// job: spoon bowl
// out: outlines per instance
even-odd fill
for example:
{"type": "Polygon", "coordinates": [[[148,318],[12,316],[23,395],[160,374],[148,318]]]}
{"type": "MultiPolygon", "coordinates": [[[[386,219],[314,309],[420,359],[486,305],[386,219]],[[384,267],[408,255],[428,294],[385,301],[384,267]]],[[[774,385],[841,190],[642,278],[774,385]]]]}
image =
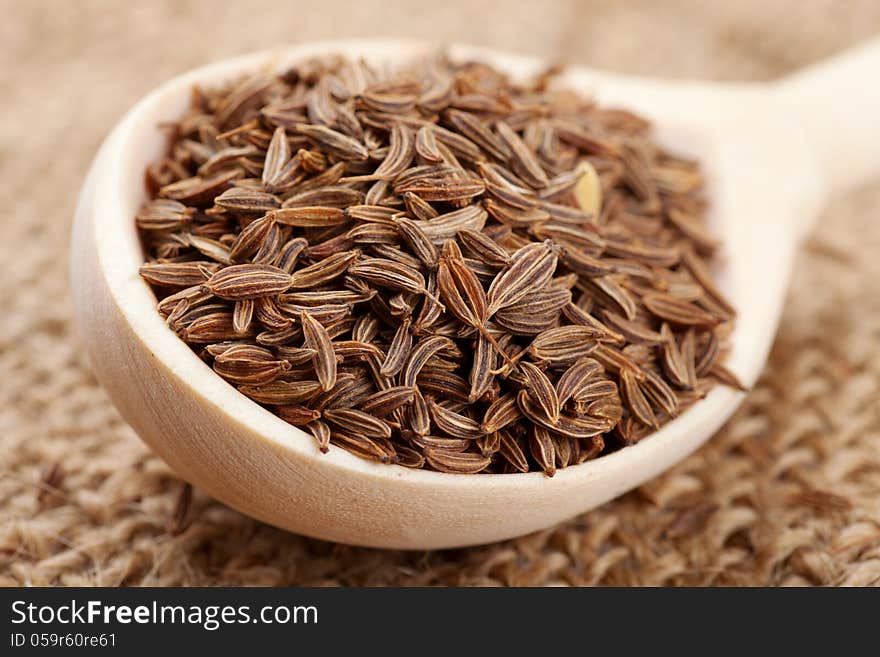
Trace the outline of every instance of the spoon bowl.
{"type": "MultiPolygon", "coordinates": [[[[167,148],[158,124],[179,118],[188,106],[192,85],[219,83],[256,70],[275,70],[315,55],[338,53],[376,63],[405,61],[429,53],[432,47],[415,41],[320,42],[224,61],[177,77],[144,98],[124,117],[104,143],[89,172],[80,197],[73,234],[71,274],[78,324],[95,372],[125,420],[180,476],[237,510],[274,525],[317,538],[365,546],[418,549],[457,547],[506,539],[550,526],[605,502],[645,482],[690,454],[722,425],[742,399],[744,394],[720,385],[676,419],[637,444],[559,472],[551,479],[540,473],[463,476],[371,463],[332,445],[328,454],[320,453],[311,437],[248,399],[214,373],[165,324],[155,307],[157,299],[137,271],[144,259],[133,218],[146,197],[142,171],[167,148]]],[[[797,244],[828,193],[880,167],[880,156],[853,138],[844,143],[808,139],[810,131],[833,128],[832,116],[791,117],[794,110],[850,74],[869,59],[880,60],[877,47],[772,85],[712,84],[655,81],[572,68],[557,83],[591,95],[602,104],[630,109],[653,120],[656,138],[671,150],[699,159],[706,175],[710,202],[709,227],[723,244],[714,274],[738,313],[727,366],[749,387],[757,380],[775,333],[797,244]]],[[[485,61],[519,78],[542,68],[538,60],[476,48],[452,46],[451,57],[485,61]]],[[[862,89],[863,102],[876,118],[880,98],[862,89]]],[[[846,131],[865,130],[869,119],[860,116],[846,131]]]]}

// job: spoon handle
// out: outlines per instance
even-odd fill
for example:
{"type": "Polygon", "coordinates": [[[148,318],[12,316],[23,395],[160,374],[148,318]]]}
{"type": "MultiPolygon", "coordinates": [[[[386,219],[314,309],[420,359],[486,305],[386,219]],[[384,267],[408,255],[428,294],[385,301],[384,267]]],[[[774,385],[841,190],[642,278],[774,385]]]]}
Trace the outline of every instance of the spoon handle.
{"type": "Polygon", "coordinates": [[[816,152],[819,162],[827,172],[831,193],[842,192],[880,174],[880,38],[876,38],[841,54],[797,72],[779,81],[777,88],[782,103],[792,117],[796,117],[802,124],[808,141],[816,152]]]}

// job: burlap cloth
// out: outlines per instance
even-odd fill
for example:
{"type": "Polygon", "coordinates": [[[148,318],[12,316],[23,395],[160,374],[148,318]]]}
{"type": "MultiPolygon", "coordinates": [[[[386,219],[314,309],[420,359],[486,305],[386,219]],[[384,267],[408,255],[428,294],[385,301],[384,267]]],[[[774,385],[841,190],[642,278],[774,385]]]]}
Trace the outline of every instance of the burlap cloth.
{"type": "Polygon", "coordinates": [[[724,79],[768,79],[880,32],[880,5],[874,0],[545,2],[521,1],[301,3],[275,2],[0,2],[0,273],[0,584],[120,585],[265,584],[277,585],[584,584],[880,584],[880,185],[833,201],[801,255],[776,343],[764,376],[734,420],[696,455],[645,487],[564,525],[519,540],[464,550],[412,553],[352,548],[299,537],[253,521],[195,492],[186,518],[173,516],[183,485],[118,416],[86,366],[72,326],[67,286],[68,233],[76,192],[100,140],[130,104],[165,78],[210,60],[281,43],[338,36],[405,35],[479,43],[629,72],[724,79]]]}

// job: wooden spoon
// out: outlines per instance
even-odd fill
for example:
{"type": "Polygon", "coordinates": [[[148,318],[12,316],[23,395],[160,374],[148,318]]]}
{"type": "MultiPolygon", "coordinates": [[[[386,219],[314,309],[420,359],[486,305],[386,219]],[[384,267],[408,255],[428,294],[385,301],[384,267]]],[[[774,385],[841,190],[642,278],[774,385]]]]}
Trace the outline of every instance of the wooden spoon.
{"type": "MultiPolygon", "coordinates": [[[[720,427],[744,396],[722,385],[679,417],[638,444],[547,477],[542,473],[459,476],[368,462],[335,447],[321,455],[311,438],[240,394],[205,365],[165,324],[155,308],[156,298],[137,272],[144,259],[133,218],[146,196],[142,177],[146,165],[162,155],[167,144],[157,125],[180,117],[188,105],[193,84],[216,83],[257,69],[272,70],[310,56],[333,53],[364,57],[371,62],[399,61],[425,54],[432,48],[421,43],[382,40],[316,43],[220,62],[173,79],[137,103],[105,141],[86,180],[77,209],[72,248],[72,285],[81,335],[96,372],[122,415],[178,474],[223,502],[256,518],[299,533],[345,543],[396,548],[441,548],[497,541],[538,530],[595,507],[639,485],[686,457],[720,427]]],[[[717,84],[641,79],[571,68],[559,83],[595,96],[603,104],[629,108],[655,121],[658,139],[672,149],[701,159],[707,175],[711,203],[710,228],[724,244],[716,278],[739,312],[727,366],[750,386],[760,374],[777,326],[796,247],[828,195],[880,171],[880,42],[876,42],[772,84],[717,84]]],[[[453,57],[484,60],[517,76],[536,72],[543,65],[533,59],[456,45],[453,57]]]]}

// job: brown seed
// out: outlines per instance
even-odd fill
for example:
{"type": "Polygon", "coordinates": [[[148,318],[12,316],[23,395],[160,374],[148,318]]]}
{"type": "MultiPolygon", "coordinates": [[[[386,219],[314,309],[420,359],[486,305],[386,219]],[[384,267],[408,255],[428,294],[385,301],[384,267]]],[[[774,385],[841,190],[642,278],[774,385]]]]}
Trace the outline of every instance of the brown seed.
{"type": "Polygon", "coordinates": [[[363,370],[349,370],[338,373],[336,384],[328,390],[322,391],[310,400],[310,407],[323,411],[328,408],[349,408],[357,406],[361,401],[365,399],[375,390],[372,382],[363,370]]]}
{"type": "Polygon", "coordinates": [[[667,210],[666,217],[671,223],[687,237],[694,242],[696,246],[702,250],[710,252],[718,247],[718,242],[708,231],[705,226],[701,223],[693,216],[675,207],[672,207],[667,210]]]}
{"type": "Polygon", "coordinates": [[[597,348],[598,344],[595,337],[595,331],[589,327],[579,326],[563,326],[549,329],[536,336],[529,348],[530,355],[536,360],[562,364],[573,363],[597,348]]]}
{"type": "Polygon", "coordinates": [[[321,388],[319,382],[311,380],[285,381],[277,380],[267,385],[257,386],[245,386],[238,388],[243,394],[260,403],[272,405],[283,405],[296,404],[312,398],[321,388]]]}
{"type": "Polygon", "coordinates": [[[435,218],[440,214],[429,203],[411,192],[405,192],[402,196],[408,212],[417,219],[425,221],[435,218]]]}
{"type": "Polygon", "coordinates": [[[577,444],[575,441],[567,437],[557,435],[551,437],[553,444],[555,459],[555,464],[559,469],[575,464],[573,457],[573,444],[577,444]]]}
{"type": "Polygon", "coordinates": [[[583,407],[587,404],[602,399],[616,399],[618,396],[618,388],[614,381],[603,378],[597,378],[590,381],[584,381],[578,387],[573,390],[572,398],[575,403],[575,407],[583,407]]]}
{"type": "Polygon", "coordinates": [[[413,222],[435,243],[441,243],[446,240],[454,238],[461,230],[481,230],[487,221],[487,213],[478,206],[466,206],[466,207],[440,215],[423,222],[413,222]]]}
{"type": "Polygon", "coordinates": [[[407,318],[400,324],[390,345],[380,370],[382,375],[391,377],[397,375],[403,367],[410,355],[412,348],[411,320],[407,318]]]}
{"type": "Polygon", "coordinates": [[[638,381],[630,369],[626,368],[620,371],[621,390],[628,407],[632,412],[636,418],[644,424],[657,428],[659,425],[650,404],[641,389],[638,381]]]}
{"type": "Polygon", "coordinates": [[[538,198],[532,190],[512,172],[499,165],[481,162],[476,165],[478,170],[486,182],[487,192],[501,202],[521,210],[527,210],[534,209],[538,204],[538,198]]]}
{"type": "Polygon", "coordinates": [[[396,290],[401,290],[416,293],[426,293],[424,278],[417,270],[387,259],[377,258],[364,258],[350,267],[349,273],[363,278],[377,285],[396,290]]]}
{"type": "Polygon", "coordinates": [[[482,431],[479,424],[470,418],[452,411],[438,404],[432,400],[428,400],[429,411],[434,423],[441,432],[453,437],[463,439],[475,439],[482,435],[482,431]]]}
{"type": "Polygon", "coordinates": [[[296,404],[276,406],[273,411],[283,420],[297,427],[304,427],[314,421],[319,420],[321,416],[321,412],[296,404]]]}
{"type": "Polygon", "coordinates": [[[491,458],[479,454],[468,452],[448,452],[429,448],[424,451],[427,463],[437,471],[455,474],[475,474],[485,469],[491,463],[491,458]]]}
{"type": "Polygon", "coordinates": [[[329,290],[324,289],[316,291],[302,290],[290,291],[278,297],[279,302],[309,306],[316,306],[330,304],[354,304],[368,301],[375,295],[375,291],[363,292],[349,289],[329,290]]]}
{"type": "Polygon", "coordinates": [[[272,211],[272,217],[276,222],[284,225],[302,228],[322,228],[344,224],[348,222],[345,212],[339,208],[319,206],[300,206],[280,209],[272,211]]]}
{"type": "MultiPolygon", "coordinates": [[[[303,168],[310,171],[321,171],[318,175],[296,183],[288,193],[294,193],[282,205],[287,208],[298,204],[305,205],[314,205],[319,200],[326,200],[327,194],[323,191],[329,187],[335,189],[336,184],[340,181],[346,170],[346,162],[340,162],[325,168],[326,162],[316,164],[316,159],[312,151],[300,150],[294,159],[299,158],[302,162],[303,168]]],[[[349,189],[350,197],[360,199],[352,202],[356,203],[361,202],[363,196],[355,190],[349,189]]],[[[341,200],[338,195],[333,200],[341,200]]]]}
{"type": "Polygon", "coordinates": [[[426,436],[430,431],[430,414],[427,403],[418,387],[414,387],[413,401],[408,410],[408,419],[410,428],[417,436],[426,436]]]}
{"type": "Polygon", "coordinates": [[[253,319],[254,307],[254,299],[245,299],[235,302],[233,314],[233,327],[236,332],[242,334],[247,333],[253,319]]]}
{"type": "Polygon", "coordinates": [[[358,160],[365,160],[370,156],[366,147],[354,138],[326,127],[317,125],[310,125],[301,123],[294,126],[296,131],[307,136],[331,153],[343,159],[358,160]]]}
{"type": "Polygon", "coordinates": [[[223,148],[210,155],[210,157],[198,168],[198,173],[202,178],[216,174],[232,164],[241,163],[242,159],[258,154],[258,150],[251,146],[235,147],[223,148]]]}
{"type": "Polygon", "coordinates": [[[156,199],[144,205],[139,211],[135,218],[138,229],[146,231],[165,231],[179,229],[188,223],[196,211],[177,201],[168,199],[156,199]]]}
{"type": "Polygon", "coordinates": [[[661,294],[652,294],[644,296],[642,302],[649,311],[658,317],[675,324],[700,327],[713,326],[719,323],[719,319],[698,307],[692,303],[661,294]]]}
{"type": "Polygon", "coordinates": [[[352,340],[335,340],[333,343],[334,349],[337,359],[362,359],[375,358],[380,359],[384,358],[384,354],[380,348],[375,345],[352,340]]]}
{"type": "Polygon", "coordinates": [[[485,200],[483,204],[487,212],[500,223],[514,227],[529,227],[540,224],[550,218],[547,212],[538,208],[520,209],[506,203],[489,198],[485,200]]]}
{"type": "Polygon", "coordinates": [[[438,147],[433,127],[429,124],[420,127],[416,135],[415,144],[415,152],[424,160],[429,163],[439,163],[443,161],[443,156],[438,147]]]}
{"type": "Polygon", "coordinates": [[[608,395],[590,402],[579,402],[575,404],[575,409],[578,414],[606,422],[609,427],[618,426],[623,417],[623,407],[618,395],[608,395]]]}
{"type": "Polygon", "coordinates": [[[481,427],[482,432],[486,434],[493,433],[520,419],[522,415],[518,408],[516,401],[516,395],[511,392],[499,398],[489,406],[485,413],[481,427]]]}
{"type": "MultiPolygon", "coordinates": [[[[292,327],[293,319],[283,315],[274,299],[270,297],[261,297],[254,300],[254,318],[264,327],[273,331],[282,332],[289,329],[291,332],[287,337],[298,337],[299,331],[296,327],[292,327]]],[[[257,336],[257,342],[261,342],[261,338],[264,334],[262,333],[257,336]]]]}
{"type": "Polygon", "coordinates": [[[241,170],[225,171],[209,178],[196,177],[183,180],[164,186],[159,192],[160,196],[178,201],[187,205],[203,207],[210,204],[217,196],[225,190],[234,179],[241,177],[241,170]]]}
{"type": "Polygon", "coordinates": [[[380,112],[395,113],[405,113],[414,108],[416,103],[416,98],[414,95],[401,93],[386,93],[375,91],[365,91],[360,97],[360,101],[370,108],[380,112]]]}
{"type": "Polygon", "coordinates": [[[617,347],[600,343],[591,353],[591,356],[600,363],[607,371],[618,373],[623,369],[629,369],[638,379],[642,379],[644,375],[638,363],[626,355],[622,350],[617,347]]]}
{"type": "Polygon", "coordinates": [[[603,368],[599,362],[591,358],[581,358],[569,367],[559,378],[556,384],[556,388],[559,405],[563,405],[587,385],[596,380],[602,380],[603,368]]]}
{"type": "Polygon", "coordinates": [[[479,147],[473,142],[465,136],[442,127],[438,125],[434,125],[431,129],[438,144],[446,147],[457,156],[472,161],[476,161],[480,159],[482,155],[479,147]]]}
{"type": "Polygon", "coordinates": [[[262,214],[274,210],[280,206],[280,200],[275,195],[241,187],[232,187],[215,198],[213,203],[222,208],[233,212],[248,213],[258,213],[262,214]]]}
{"type": "Polygon", "coordinates": [[[454,242],[449,241],[444,246],[444,250],[439,262],[437,273],[438,288],[448,310],[467,325],[475,328],[483,326],[487,317],[487,299],[486,294],[475,274],[465,264],[461,258],[460,252],[456,255],[446,246],[454,246],[454,242]]]}
{"type": "Polygon", "coordinates": [[[519,367],[527,382],[529,394],[541,407],[552,424],[558,422],[560,411],[560,402],[553,384],[542,370],[532,363],[525,361],[521,361],[519,367]]]}
{"type": "Polygon", "coordinates": [[[696,341],[694,329],[692,328],[687,331],[682,339],[680,347],[681,353],[685,366],[687,385],[689,389],[695,388],[697,384],[695,356],[696,348],[696,341]]]}
{"type": "Polygon", "coordinates": [[[472,114],[453,109],[449,109],[445,114],[450,124],[461,134],[465,136],[497,160],[506,160],[508,156],[508,149],[504,142],[495,135],[491,131],[483,122],[472,114]]]}
{"type": "Polygon", "coordinates": [[[408,468],[417,469],[423,468],[426,461],[422,454],[414,449],[397,444],[395,444],[395,450],[397,453],[397,464],[408,468]]]}
{"type": "Polygon", "coordinates": [[[679,401],[673,390],[669,386],[660,376],[652,371],[645,371],[645,379],[642,383],[641,388],[647,398],[657,407],[670,416],[674,417],[678,415],[680,407],[679,401]]]}
{"type": "Polygon", "coordinates": [[[430,365],[422,368],[417,379],[420,389],[428,394],[459,403],[469,403],[470,386],[462,377],[444,368],[430,365]]]}
{"type": "Polygon", "coordinates": [[[540,426],[532,426],[529,432],[529,445],[532,456],[548,477],[554,476],[556,472],[556,455],[554,446],[554,442],[549,431],[545,428],[540,426]]]}
{"type": "Polygon", "coordinates": [[[224,299],[233,300],[253,299],[258,297],[269,296],[283,292],[291,286],[291,277],[287,272],[271,265],[242,264],[225,267],[213,275],[205,284],[205,288],[213,294],[224,299]]]}
{"type": "Polygon", "coordinates": [[[493,280],[487,294],[487,316],[491,316],[500,309],[513,304],[520,300],[530,292],[541,288],[549,282],[555,272],[557,260],[555,247],[549,241],[542,243],[528,244],[512,255],[509,266],[493,280]]]}
{"type": "Polygon", "coordinates": [[[585,288],[601,296],[606,303],[613,306],[623,314],[626,319],[633,320],[636,318],[637,308],[636,301],[626,289],[611,276],[603,276],[590,279],[585,284],[585,288]]]}
{"type": "Polygon", "coordinates": [[[258,104],[267,88],[272,84],[272,78],[262,75],[258,75],[254,77],[246,78],[227,95],[221,98],[214,117],[214,124],[221,129],[229,125],[235,125],[237,121],[246,110],[258,104]]]}
{"type": "Polygon", "coordinates": [[[247,344],[238,344],[230,347],[214,359],[214,371],[231,383],[238,385],[251,386],[258,386],[270,383],[291,366],[285,361],[277,360],[269,349],[247,344]]]}
{"type": "Polygon", "coordinates": [[[493,383],[496,360],[496,349],[490,342],[488,334],[480,333],[478,336],[469,378],[470,386],[468,401],[473,403],[485,394],[493,383]]]}
{"type": "Polygon", "coordinates": [[[725,384],[735,389],[743,392],[748,391],[748,389],[733,372],[720,363],[714,363],[709,371],[709,374],[725,384]]]}
{"type": "Polygon", "coordinates": [[[609,235],[605,241],[605,252],[611,255],[623,258],[629,258],[650,266],[672,267],[678,263],[681,257],[679,249],[675,247],[654,247],[643,244],[639,244],[629,239],[619,239],[609,235]]]}
{"type": "Polygon", "coordinates": [[[467,201],[482,194],[485,190],[485,184],[479,179],[472,177],[435,177],[431,178],[420,178],[407,183],[395,182],[394,189],[395,193],[400,194],[410,192],[429,202],[440,202],[467,201]]]}
{"type": "Polygon", "coordinates": [[[330,442],[343,448],[363,458],[384,463],[393,463],[397,457],[393,448],[386,440],[379,438],[372,438],[353,432],[331,432],[330,442]]]}
{"type": "Polygon", "coordinates": [[[495,126],[498,135],[511,153],[510,163],[515,172],[527,183],[536,188],[546,187],[549,183],[546,173],[541,166],[535,155],[510,126],[505,121],[498,121],[495,126]]]}
{"type": "Polygon", "coordinates": [[[562,140],[573,145],[589,154],[603,155],[611,157],[617,157],[621,149],[612,142],[590,133],[583,128],[570,122],[557,120],[554,123],[555,134],[562,140]]]}
{"type": "Polygon", "coordinates": [[[158,303],[157,308],[161,314],[167,316],[178,307],[181,302],[186,302],[187,308],[199,306],[213,298],[209,293],[203,290],[201,285],[199,284],[178,291],[166,297],[158,303]]]}
{"type": "Polygon", "coordinates": [[[276,224],[271,226],[256,253],[252,256],[251,261],[255,264],[273,264],[277,259],[283,246],[283,236],[281,228],[276,224]]]}
{"type": "Polygon", "coordinates": [[[279,268],[289,273],[293,272],[300,256],[308,246],[308,241],[301,237],[294,238],[286,242],[281,248],[274,264],[279,268]]]}
{"type": "MultiPolygon", "coordinates": [[[[335,255],[354,250],[355,244],[345,236],[345,232],[334,236],[322,241],[316,241],[308,247],[307,254],[310,259],[314,260],[324,258],[335,255]]],[[[330,231],[336,232],[333,228],[326,231],[319,231],[323,234],[330,231]]]]}
{"type": "Polygon", "coordinates": [[[290,288],[311,288],[328,282],[340,276],[350,269],[352,264],[359,257],[359,252],[355,250],[333,254],[314,264],[297,270],[290,277],[290,288]]]}
{"type": "Polygon", "coordinates": [[[520,472],[528,472],[530,467],[522,444],[508,432],[505,430],[498,431],[500,440],[499,451],[500,456],[516,470],[520,472]]]}
{"type": "Polygon", "coordinates": [[[638,342],[655,343],[664,341],[664,336],[657,332],[652,330],[642,322],[628,320],[611,311],[606,311],[603,313],[606,324],[618,332],[631,342],[638,342]]]}
{"type": "Polygon", "coordinates": [[[243,336],[234,329],[231,312],[213,312],[202,316],[188,324],[182,333],[182,337],[188,342],[199,344],[212,343],[242,338],[243,336]]]}
{"type": "Polygon", "coordinates": [[[324,391],[328,391],[335,385],[337,376],[337,363],[330,336],[325,328],[307,312],[301,312],[299,317],[302,327],[306,347],[315,351],[315,355],[313,361],[316,375],[324,391]]]}
{"type": "Polygon", "coordinates": [[[498,311],[495,315],[495,321],[510,331],[518,335],[534,335],[553,328],[557,324],[560,310],[571,301],[571,293],[567,289],[548,286],[542,290],[525,297],[518,302],[498,311]]]}
{"type": "Polygon", "coordinates": [[[712,279],[704,264],[694,252],[693,249],[685,248],[682,253],[682,261],[698,284],[702,286],[707,295],[719,305],[725,311],[732,316],[735,314],[735,310],[730,303],[724,296],[712,279]]]}
{"type": "Polygon", "coordinates": [[[310,362],[315,356],[315,350],[302,347],[282,346],[275,347],[275,353],[281,358],[285,359],[293,366],[303,365],[310,362]]]}
{"type": "Polygon", "coordinates": [[[711,331],[706,337],[705,344],[702,348],[699,358],[695,365],[697,376],[701,377],[705,376],[711,367],[717,360],[720,354],[720,345],[721,341],[715,331],[711,331]]]}
{"type": "Polygon", "coordinates": [[[262,182],[265,187],[270,188],[278,184],[282,177],[284,168],[291,156],[291,151],[287,137],[284,128],[279,126],[275,130],[271,141],[265,155],[262,174],[262,182]]]}
{"type": "Polygon", "coordinates": [[[371,415],[378,417],[384,417],[390,414],[397,409],[410,403],[414,396],[414,388],[405,386],[395,386],[376,392],[368,397],[360,403],[360,410],[371,415]]]}
{"type": "Polygon", "coordinates": [[[490,434],[484,435],[477,439],[476,444],[480,452],[483,456],[490,457],[499,451],[501,446],[501,437],[499,432],[495,432],[490,434]]]}
{"type": "Polygon", "coordinates": [[[498,267],[504,267],[510,263],[510,256],[506,250],[490,237],[483,233],[468,229],[459,230],[456,237],[469,252],[482,261],[487,264],[498,267]]]}
{"type": "Polygon", "coordinates": [[[552,432],[573,438],[584,439],[600,435],[610,430],[613,425],[606,420],[601,420],[585,417],[572,417],[565,415],[561,415],[556,423],[551,423],[539,406],[532,401],[527,391],[523,390],[518,394],[517,401],[519,406],[524,415],[533,422],[548,429],[552,432]]]}
{"type": "Polygon", "coordinates": [[[372,175],[378,178],[393,180],[408,167],[415,154],[415,141],[412,131],[400,123],[396,123],[391,130],[389,150],[382,162],[372,175]]]}
{"type": "Polygon", "coordinates": [[[576,248],[566,248],[563,252],[561,258],[566,267],[584,278],[603,277],[614,272],[617,268],[608,261],[593,257],[576,248]]]}
{"type": "Polygon", "coordinates": [[[257,251],[267,236],[274,224],[274,217],[269,214],[252,222],[240,232],[230,247],[229,256],[231,260],[241,262],[256,251],[257,251]]]}
{"type": "Polygon", "coordinates": [[[331,437],[331,433],[328,425],[320,420],[315,420],[307,424],[303,427],[312,434],[318,444],[319,448],[322,453],[328,452],[331,437]]]}
{"type": "Polygon", "coordinates": [[[420,334],[424,332],[438,321],[445,307],[436,301],[439,293],[437,282],[436,272],[429,272],[427,284],[428,294],[424,297],[422,307],[419,313],[413,328],[415,333],[420,334]]]}
{"type": "Polygon", "coordinates": [[[210,273],[219,270],[219,264],[205,261],[194,261],[196,262],[172,263],[145,263],[138,269],[142,278],[155,285],[171,287],[190,287],[204,282],[210,273]]]}
{"type": "Polygon", "coordinates": [[[438,253],[436,248],[427,233],[419,226],[418,222],[413,221],[404,217],[395,217],[394,224],[396,229],[407,243],[412,251],[420,261],[429,267],[433,267],[437,264],[438,253]]]}
{"type": "Polygon", "coordinates": [[[358,433],[371,438],[391,438],[391,429],[388,424],[372,415],[361,410],[338,408],[324,411],[323,416],[329,422],[345,430],[358,433]]]}
{"type": "Polygon", "coordinates": [[[428,449],[435,449],[447,452],[464,452],[470,449],[474,445],[474,441],[463,439],[453,438],[446,436],[424,435],[414,434],[408,436],[409,441],[423,450],[428,449]]]}
{"type": "MultiPolygon", "coordinates": [[[[350,206],[364,203],[364,194],[358,190],[343,186],[330,184],[322,185],[304,183],[294,189],[297,193],[287,198],[282,204],[283,208],[309,207],[314,206],[333,207],[345,209],[350,206]]],[[[307,182],[312,183],[318,178],[314,178],[307,182]]],[[[332,171],[328,169],[326,174],[332,171]]]]}
{"type": "Polygon", "coordinates": [[[451,347],[453,344],[447,337],[437,335],[421,339],[413,348],[401,374],[401,381],[403,385],[411,387],[415,386],[418,375],[425,363],[433,356],[441,350],[451,347]]]}
{"type": "Polygon", "coordinates": [[[682,388],[687,388],[691,387],[691,380],[688,363],[680,349],[674,335],[668,325],[664,324],[661,330],[664,340],[662,351],[662,358],[661,363],[665,373],[672,383],[682,388]]]}
{"type": "Polygon", "coordinates": [[[625,337],[611,329],[602,323],[588,312],[573,303],[568,303],[562,309],[562,313],[568,321],[574,324],[591,328],[594,332],[595,337],[601,341],[610,343],[621,344],[625,342],[625,337]]]}
{"type": "Polygon", "coordinates": [[[312,317],[321,323],[327,325],[335,321],[341,320],[349,316],[351,312],[351,305],[347,304],[326,304],[321,306],[292,304],[284,302],[279,302],[275,304],[278,310],[286,315],[297,316],[302,312],[306,312],[312,317]]]}
{"type": "Polygon", "coordinates": [[[197,235],[190,234],[187,238],[188,244],[194,248],[202,254],[222,264],[227,265],[232,264],[229,250],[226,245],[219,241],[197,235]]]}
{"type": "Polygon", "coordinates": [[[381,205],[360,204],[349,206],[345,211],[345,215],[347,219],[384,224],[388,227],[392,226],[394,222],[395,216],[399,214],[399,210],[393,207],[389,207],[381,205]]]}

